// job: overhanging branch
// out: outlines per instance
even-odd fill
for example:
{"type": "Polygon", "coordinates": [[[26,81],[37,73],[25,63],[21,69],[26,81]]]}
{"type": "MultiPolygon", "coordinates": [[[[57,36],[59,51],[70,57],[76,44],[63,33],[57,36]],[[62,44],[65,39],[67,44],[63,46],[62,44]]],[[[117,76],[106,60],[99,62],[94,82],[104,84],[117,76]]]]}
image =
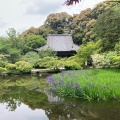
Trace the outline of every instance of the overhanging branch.
{"type": "Polygon", "coordinates": [[[80,2],[82,0],[67,0],[65,3],[65,5],[69,5],[67,6],[75,4],[80,2]]]}

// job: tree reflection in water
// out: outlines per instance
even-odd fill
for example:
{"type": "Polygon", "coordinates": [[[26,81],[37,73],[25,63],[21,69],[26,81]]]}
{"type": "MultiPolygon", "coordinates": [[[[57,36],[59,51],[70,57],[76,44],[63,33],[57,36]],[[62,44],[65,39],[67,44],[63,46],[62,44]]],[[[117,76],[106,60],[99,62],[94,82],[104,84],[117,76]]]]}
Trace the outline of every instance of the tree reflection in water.
{"type": "Polygon", "coordinates": [[[53,96],[53,94],[48,94],[46,91],[44,95],[44,92],[37,88],[35,89],[27,89],[30,87],[20,86],[16,86],[12,84],[10,87],[10,85],[6,87],[5,86],[0,88],[0,102],[5,104],[7,109],[11,111],[14,111],[18,108],[16,107],[20,107],[21,103],[23,103],[26,105],[28,105],[31,110],[40,109],[44,110],[46,115],[48,116],[49,120],[119,120],[120,118],[120,105],[119,103],[114,101],[110,102],[96,102],[92,101],[92,102],[76,100],[74,99],[65,99],[64,97],[64,100],[56,96],[53,96]]]}

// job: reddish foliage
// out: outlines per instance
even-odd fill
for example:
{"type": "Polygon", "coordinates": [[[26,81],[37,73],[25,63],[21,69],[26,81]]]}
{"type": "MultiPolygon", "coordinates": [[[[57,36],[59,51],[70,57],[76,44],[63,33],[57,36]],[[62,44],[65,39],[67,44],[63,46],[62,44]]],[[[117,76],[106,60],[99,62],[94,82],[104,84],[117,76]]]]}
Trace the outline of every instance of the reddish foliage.
{"type": "Polygon", "coordinates": [[[68,0],[64,3],[69,6],[69,5],[73,5],[75,2],[75,4],[80,2],[82,0],[68,0]]]}

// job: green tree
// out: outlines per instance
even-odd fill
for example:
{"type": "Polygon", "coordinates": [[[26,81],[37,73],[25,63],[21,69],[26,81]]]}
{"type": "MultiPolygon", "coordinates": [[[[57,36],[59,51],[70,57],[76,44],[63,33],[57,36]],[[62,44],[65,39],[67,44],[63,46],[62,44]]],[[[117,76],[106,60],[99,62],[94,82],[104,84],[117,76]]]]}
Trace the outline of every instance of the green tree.
{"type": "Polygon", "coordinates": [[[25,40],[25,42],[23,50],[24,54],[25,53],[29,51],[32,51],[34,49],[42,46],[45,45],[46,41],[41,35],[30,34],[30,36],[29,34],[25,40]]]}
{"type": "Polygon", "coordinates": [[[7,36],[8,35],[6,38],[2,37],[0,39],[0,53],[7,56],[7,57],[9,61],[10,62],[14,63],[14,62],[18,61],[21,55],[22,48],[23,44],[23,42],[20,37],[17,33],[14,28],[10,28],[7,32],[7,36]]]}
{"type": "Polygon", "coordinates": [[[98,17],[100,18],[96,21],[95,26],[95,30],[94,28],[97,38],[102,40],[103,53],[105,51],[114,50],[115,44],[120,41],[120,23],[119,25],[120,21],[120,6],[118,3],[118,5],[113,7],[109,9],[105,12],[98,17]]]}
{"type": "Polygon", "coordinates": [[[9,54],[9,50],[11,47],[10,41],[7,39],[3,37],[0,37],[0,53],[6,55],[4,54],[9,54]]]}
{"type": "Polygon", "coordinates": [[[15,48],[8,49],[11,51],[9,51],[9,55],[8,58],[9,62],[14,63],[18,61],[19,61],[19,60],[21,56],[21,51],[20,50],[15,48]]]}
{"type": "Polygon", "coordinates": [[[19,33],[18,34],[14,28],[9,28],[6,33],[7,33],[7,39],[9,40],[9,44],[11,44],[11,47],[14,48],[21,49],[22,46],[23,48],[23,42],[21,38],[21,35],[19,33]]]}
{"type": "Polygon", "coordinates": [[[101,46],[101,41],[96,42],[96,43],[92,41],[93,42],[89,42],[85,45],[81,45],[79,50],[77,52],[77,57],[79,58],[80,62],[83,66],[86,66],[90,61],[91,63],[91,55],[95,53],[97,53],[101,51],[100,44],[101,46]]]}

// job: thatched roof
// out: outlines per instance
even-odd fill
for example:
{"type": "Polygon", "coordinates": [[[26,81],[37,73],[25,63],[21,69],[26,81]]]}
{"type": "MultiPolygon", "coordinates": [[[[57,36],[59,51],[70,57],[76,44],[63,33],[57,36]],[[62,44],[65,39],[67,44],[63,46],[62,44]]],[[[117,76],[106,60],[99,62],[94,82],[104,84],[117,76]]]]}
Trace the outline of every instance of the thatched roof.
{"type": "Polygon", "coordinates": [[[79,49],[79,46],[74,44],[73,42],[72,35],[68,34],[49,34],[47,37],[47,44],[42,47],[35,49],[35,51],[37,51],[44,50],[49,48],[53,50],[58,52],[61,51],[75,51],[79,49]]]}

